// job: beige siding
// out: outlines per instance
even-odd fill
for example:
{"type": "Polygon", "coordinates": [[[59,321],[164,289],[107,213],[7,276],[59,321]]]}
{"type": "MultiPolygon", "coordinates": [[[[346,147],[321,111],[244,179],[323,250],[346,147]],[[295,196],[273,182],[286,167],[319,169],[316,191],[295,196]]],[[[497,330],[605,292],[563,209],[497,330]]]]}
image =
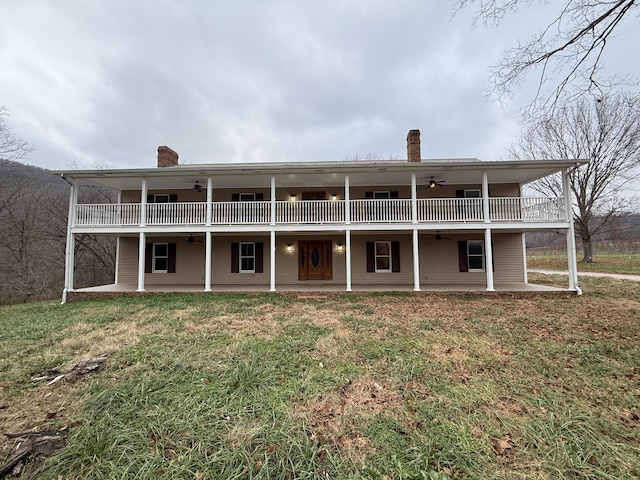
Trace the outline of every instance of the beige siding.
{"type": "MultiPolygon", "coordinates": [[[[420,234],[420,267],[421,283],[428,284],[486,284],[486,272],[459,272],[458,245],[458,240],[484,240],[484,233],[461,235],[451,235],[444,233],[443,236],[451,238],[452,240],[435,241],[432,234],[420,234]]],[[[494,282],[518,282],[524,279],[523,273],[522,238],[521,233],[493,233],[494,282]]]]}
{"type": "Polygon", "coordinates": [[[351,240],[352,250],[351,260],[352,264],[352,282],[354,285],[363,284],[381,284],[388,285],[409,284],[413,284],[412,249],[412,234],[390,234],[383,233],[374,235],[353,235],[351,240]],[[367,272],[366,245],[368,241],[400,241],[400,272],[367,272]]]}

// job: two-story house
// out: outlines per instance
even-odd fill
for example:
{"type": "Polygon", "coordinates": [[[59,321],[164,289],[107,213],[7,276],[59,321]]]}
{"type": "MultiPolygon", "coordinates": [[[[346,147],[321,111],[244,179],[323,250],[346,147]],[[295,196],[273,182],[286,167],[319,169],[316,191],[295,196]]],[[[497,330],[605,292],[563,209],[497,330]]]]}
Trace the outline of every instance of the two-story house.
{"type": "Polygon", "coordinates": [[[159,147],[157,168],[59,171],[71,184],[64,297],[74,291],[73,272],[75,235],[89,233],[117,237],[115,284],[81,291],[107,291],[344,290],[436,290],[446,288],[461,290],[517,290],[527,285],[524,233],[529,231],[556,230],[566,231],[570,291],[579,293],[568,173],[586,160],[482,161],[475,159],[421,159],[419,130],[411,130],[407,138],[407,160],[227,164],[223,163],[179,165],[177,153],[167,147],[159,147]],[[555,173],[564,176],[564,197],[523,196],[524,184],[555,173]],[[117,204],[79,204],[76,196],[80,182],[110,188],[118,193],[117,204]]]}

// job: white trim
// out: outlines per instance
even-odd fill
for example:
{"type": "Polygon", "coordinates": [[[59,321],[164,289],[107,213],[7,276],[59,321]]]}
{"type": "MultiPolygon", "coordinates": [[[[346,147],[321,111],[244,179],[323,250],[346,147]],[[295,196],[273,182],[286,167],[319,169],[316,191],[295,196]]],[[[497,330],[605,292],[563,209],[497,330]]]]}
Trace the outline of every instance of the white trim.
{"type": "Polygon", "coordinates": [[[523,280],[526,285],[528,282],[528,272],[527,261],[526,240],[526,236],[525,232],[522,232],[521,235],[522,246],[523,262],[523,280]]]}
{"type": "Polygon", "coordinates": [[[345,256],[346,262],[346,291],[352,291],[352,283],[351,260],[351,230],[346,230],[345,234],[345,238],[346,258],[345,256]]]}
{"type": "Polygon", "coordinates": [[[276,240],[275,231],[272,230],[270,233],[270,247],[269,251],[270,255],[270,291],[272,292],[276,291],[276,240]]]}
{"type": "Polygon", "coordinates": [[[211,249],[212,243],[212,238],[211,231],[207,231],[205,237],[205,280],[204,291],[209,292],[211,291],[211,269],[212,253],[211,249]]]}

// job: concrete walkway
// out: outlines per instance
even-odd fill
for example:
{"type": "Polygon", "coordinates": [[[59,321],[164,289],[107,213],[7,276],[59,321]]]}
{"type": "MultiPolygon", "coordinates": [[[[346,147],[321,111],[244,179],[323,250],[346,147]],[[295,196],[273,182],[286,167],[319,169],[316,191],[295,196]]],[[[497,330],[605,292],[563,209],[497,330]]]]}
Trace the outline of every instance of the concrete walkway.
{"type": "MultiPolygon", "coordinates": [[[[601,277],[640,282],[640,275],[619,274],[613,273],[587,272],[578,272],[578,276],[597,277],[601,277]]],[[[568,275],[568,271],[545,270],[543,269],[528,269],[528,272],[533,273],[549,274],[568,275]]]]}

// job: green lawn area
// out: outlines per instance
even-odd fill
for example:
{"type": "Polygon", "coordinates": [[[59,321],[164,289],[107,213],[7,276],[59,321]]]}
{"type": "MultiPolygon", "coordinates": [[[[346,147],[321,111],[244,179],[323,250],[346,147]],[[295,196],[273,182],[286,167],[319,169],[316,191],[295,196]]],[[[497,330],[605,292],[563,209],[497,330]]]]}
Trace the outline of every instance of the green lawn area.
{"type": "MultiPolygon", "coordinates": [[[[585,295],[446,295],[395,293],[311,296],[255,295],[164,295],[71,303],[44,302],[0,307],[0,431],[58,430],[66,437],[66,446],[48,460],[34,454],[22,468],[22,478],[61,479],[505,479],[632,479],[640,476],[640,283],[587,278],[580,282],[585,295]],[[38,377],[54,376],[87,356],[107,355],[106,369],[75,379],[63,379],[50,385],[38,377]]],[[[2,438],[0,463],[15,449],[15,440],[2,438]]],[[[555,276],[531,276],[532,281],[553,282],[555,276]]]]}
{"type": "MultiPolygon", "coordinates": [[[[588,263],[578,262],[578,272],[598,272],[611,273],[632,274],[636,275],[640,274],[640,254],[599,254],[594,256],[594,263],[588,263]]],[[[527,256],[527,264],[529,268],[538,269],[567,270],[567,258],[566,254],[536,254],[527,256]]],[[[580,254],[577,259],[581,259],[580,254]]]]}

